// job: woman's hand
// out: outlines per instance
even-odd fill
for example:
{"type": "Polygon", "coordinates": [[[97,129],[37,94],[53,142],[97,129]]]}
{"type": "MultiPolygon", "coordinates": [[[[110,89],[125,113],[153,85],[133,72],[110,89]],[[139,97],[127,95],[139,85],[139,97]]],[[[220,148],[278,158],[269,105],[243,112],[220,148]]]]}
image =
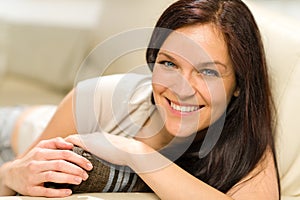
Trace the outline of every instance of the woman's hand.
{"type": "Polygon", "coordinates": [[[53,138],[55,139],[44,140],[40,142],[30,151],[22,157],[10,163],[3,177],[3,184],[22,195],[55,197],[64,197],[71,194],[71,189],[62,189],[44,188],[44,182],[66,183],[71,184],[80,184],[82,180],[86,180],[88,176],[85,170],[91,170],[93,165],[86,159],[69,150],[73,149],[73,144],[70,143],[61,138],[53,138]]]}
{"type": "Polygon", "coordinates": [[[144,143],[132,138],[126,138],[122,136],[119,136],[101,132],[94,132],[96,133],[69,135],[65,140],[78,146],[106,161],[118,165],[125,165],[130,167],[137,173],[142,173],[154,171],[164,167],[172,163],[169,160],[164,158],[161,154],[149,146],[144,143]]]}
{"type": "Polygon", "coordinates": [[[96,133],[84,134],[78,135],[80,134],[71,135],[65,138],[66,141],[71,143],[84,149],[87,151],[92,153],[102,159],[113,164],[120,165],[127,165],[130,158],[130,155],[139,152],[139,148],[144,144],[136,140],[110,134],[105,133],[95,132],[96,133]]]}

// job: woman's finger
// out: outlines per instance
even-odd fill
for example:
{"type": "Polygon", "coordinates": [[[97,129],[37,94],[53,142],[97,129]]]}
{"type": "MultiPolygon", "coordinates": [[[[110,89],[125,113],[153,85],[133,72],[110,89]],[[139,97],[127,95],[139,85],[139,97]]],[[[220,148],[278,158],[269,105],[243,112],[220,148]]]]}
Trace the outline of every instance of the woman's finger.
{"type": "Polygon", "coordinates": [[[73,144],[64,140],[64,139],[60,137],[55,137],[57,138],[53,138],[48,140],[43,140],[36,146],[38,147],[50,149],[71,149],[73,148],[73,144]]]}
{"type": "Polygon", "coordinates": [[[71,135],[65,138],[65,141],[73,144],[74,145],[78,146],[86,150],[87,150],[83,142],[82,141],[81,136],[77,134],[75,135],[71,135]]]}
{"type": "Polygon", "coordinates": [[[82,177],[70,174],[62,173],[63,172],[51,171],[46,171],[36,175],[35,179],[40,181],[39,182],[38,184],[48,182],[58,183],[73,184],[78,185],[83,181],[82,177]]]}
{"type": "Polygon", "coordinates": [[[92,165],[90,161],[87,159],[69,150],[57,150],[49,149],[37,148],[35,152],[34,152],[36,160],[65,160],[75,164],[82,168],[86,170],[90,170],[92,169],[92,165]]]}
{"type": "Polygon", "coordinates": [[[46,197],[57,198],[66,197],[72,194],[72,190],[68,189],[60,189],[46,188],[42,186],[37,186],[30,188],[26,195],[33,196],[42,196],[46,197]]]}
{"type": "MultiPolygon", "coordinates": [[[[55,171],[72,175],[77,176],[82,178],[82,180],[86,180],[88,177],[88,176],[87,172],[80,167],[72,163],[68,162],[64,160],[52,160],[48,161],[32,161],[30,166],[29,167],[32,173],[36,173],[37,174],[42,172],[51,171],[55,171]]],[[[39,181],[35,181],[36,184],[40,182],[39,181]]]]}

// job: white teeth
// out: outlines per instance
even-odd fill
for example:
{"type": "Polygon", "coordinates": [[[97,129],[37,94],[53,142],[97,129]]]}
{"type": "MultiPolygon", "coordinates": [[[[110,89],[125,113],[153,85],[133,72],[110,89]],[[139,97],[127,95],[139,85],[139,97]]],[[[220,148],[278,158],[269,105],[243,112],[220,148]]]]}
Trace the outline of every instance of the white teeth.
{"type": "Polygon", "coordinates": [[[173,109],[181,112],[191,112],[195,111],[199,109],[199,106],[180,106],[172,102],[170,104],[173,109]]]}

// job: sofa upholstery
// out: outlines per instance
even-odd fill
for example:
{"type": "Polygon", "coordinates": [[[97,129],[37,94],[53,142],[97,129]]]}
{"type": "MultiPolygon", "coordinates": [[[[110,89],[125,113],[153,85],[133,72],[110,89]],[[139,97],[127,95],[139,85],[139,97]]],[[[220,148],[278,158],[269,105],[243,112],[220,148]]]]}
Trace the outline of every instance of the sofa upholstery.
{"type": "MultiPolygon", "coordinates": [[[[139,27],[152,27],[161,12],[172,0],[130,0],[130,2],[122,0],[75,0],[77,1],[63,0],[58,1],[46,0],[43,1],[35,0],[21,2],[11,1],[0,1],[0,106],[22,104],[57,104],[73,86],[79,67],[91,50],[98,44],[115,34],[139,27]],[[153,9],[145,9],[150,7],[153,9]]],[[[135,55],[124,56],[113,63],[107,73],[126,72],[130,66],[135,65],[144,61],[143,51],[139,53],[140,59],[132,59],[135,55]],[[118,66],[122,62],[122,67],[118,66]]]]}
{"type": "Polygon", "coordinates": [[[98,0],[92,0],[88,1],[80,0],[75,1],[63,0],[57,2],[46,0],[42,1],[34,0],[29,1],[0,1],[0,8],[0,105],[32,104],[53,103],[58,103],[65,94],[72,88],[74,79],[78,67],[92,46],[93,34],[99,23],[100,8],[98,0]]]}
{"type": "MultiPolygon", "coordinates": [[[[300,111],[300,94],[299,90],[300,86],[300,23],[292,19],[271,11],[267,10],[248,0],[247,3],[254,14],[262,33],[263,38],[272,81],[272,87],[275,97],[275,103],[277,108],[278,126],[278,132],[276,138],[277,154],[282,191],[282,200],[300,200],[300,124],[297,116],[300,111]]],[[[154,16],[158,16],[158,12],[152,13],[147,11],[143,13],[149,21],[145,22],[140,22],[139,26],[144,23],[147,25],[153,23],[154,16]],[[148,15],[152,17],[147,18],[148,15]]],[[[106,1],[105,6],[108,6],[103,10],[108,10],[113,8],[114,1],[106,1]]],[[[160,6],[161,10],[165,6],[172,1],[165,0],[160,6]]],[[[134,199],[134,194],[128,194],[128,196],[122,196],[122,198],[134,199]]],[[[108,73],[116,73],[120,70],[117,66],[108,73]]],[[[130,18],[126,18],[121,22],[123,27],[130,18]]],[[[136,8],[132,11],[128,6],[126,12],[136,12],[136,8]]],[[[109,36],[109,29],[104,33],[109,36]]],[[[149,199],[156,198],[150,194],[149,199]]],[[[134,26],[130,20],[128,23],[134,26]]],[[[129,62],[134,62],[131,58],[129,62]]],[[[61,93],[57,92],[54,96],[61,93]]],[[[116,23],[112,26],[118,26],[116,23]]],[[[108,15],[106,19],[110,19],[108,15]]],[[[106,14],[109,15],[108,11],[106,14]]]]}

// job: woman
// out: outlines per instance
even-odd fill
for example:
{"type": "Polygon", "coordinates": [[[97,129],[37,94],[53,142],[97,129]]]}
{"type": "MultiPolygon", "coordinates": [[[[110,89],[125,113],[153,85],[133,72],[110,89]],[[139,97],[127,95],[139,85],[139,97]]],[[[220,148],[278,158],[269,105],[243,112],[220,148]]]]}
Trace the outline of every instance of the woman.
{"type": "Polygon", "coordinates": [[[28,151],[17,159],[2,166],[0,171],[1,195],[8,195],[17,192],[27,195],[40,196],[67,196],[72,193],[69,189],[44,188],[43,182],[50,182],[78,184],[87,178],[85,170],[91,170],[90,162],[67,150],[77,145],[87,149],[102,159],[115,164],[128,166],[135,171],[152,190],[162,199],[280,199],[273,135],[274,131],[273,117],[273,105],[268,78],[266,62],[261,38],[253,16],[241,0],[181,0],[171,5],[158,20],[147,51],[147,61],[153,73],[151,82],[147,76],[129,75],[116,75],[111,77],[84,81],[77,86],[75,96],[72,91],[60,105],[44,132],[31,146],[28,151]],[[120,111],[113,106],[106,108],[107,102],[117,101],[120,111]],[[122,95],[123,101],[118,100],[115,95],[122,95]],[[72,105],[73,99],[76,104],[74,111],[72,105]],[[101,88],[97,88],[97,82],[101,82],[101,88]],[[49,139],[57,136],[65,138],[49,139]],[[148,90],[152,81],[152,90],[148,90]],[[81,133],[82,137],[73,134],[81,133]]]}

